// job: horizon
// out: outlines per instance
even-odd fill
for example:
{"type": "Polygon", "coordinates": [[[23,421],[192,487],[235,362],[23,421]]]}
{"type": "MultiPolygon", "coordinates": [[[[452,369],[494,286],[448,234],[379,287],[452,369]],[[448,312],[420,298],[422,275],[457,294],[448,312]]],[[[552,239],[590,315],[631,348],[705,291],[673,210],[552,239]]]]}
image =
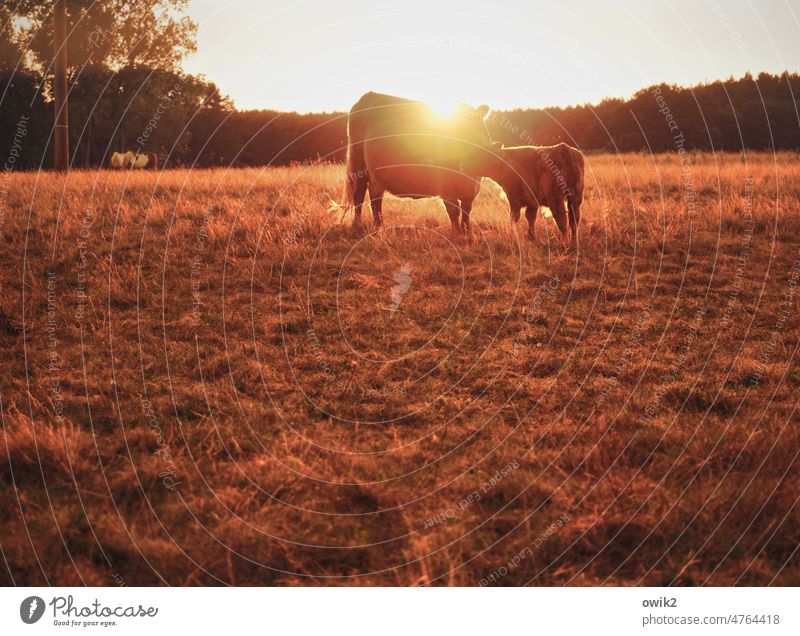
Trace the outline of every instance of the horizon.
{"type": "Polygon", "coordinates": [[[402,11],[378,9],[362,0],[343,6],[330,6],[317,0],[305,0],[273,10],[246,2],[213,3],[209,0],[191,0],[186,13],[198,23],[198,50],[183,61],[185,71],[203,75],[231,99],[238,110],[267,110],[305,114],[347,111],[358,96],[369,90],[405,96],[446,107],[460,101],[472,104],[486,103],[493,110],[556,108],[596,104],[605,99],[627,99],[643,88],[662,83],[686,88],[751,75],[799,72],[788,63],[794,43],[793,30],[800,23],[788,3],[773,2],[757,9],[745,1],[692,3],[688,0],[643,6],[624,0],[609,10],[582,0],[566,8],[542,2],[532,5],[513,2],[501,17],[489,14],[494,9],[474,0],[467,0],[430,11],[421,0],[411,0],[402,11]],[[692,24],[683,19],[691,6],[692,24]],[[530,74],[539,81],[520,82],[530,74]],[[569,33],[559,26],[567,23],[572,27],[569,33]]]}
{"type": "MultiPolygon", "coordinates": [[[[595,107],[607,100],[614,100],[629,101],[639,92],[655,86],[666,85],[682,90],[691,90],[718,82],[724,84],[730,81],[736,82],[744,79],[748,74],[752,76],[753,81],[757,81],[758,76],[765,71],[754,73],[748,72],[740,76],[704,80],[690,85],[682,85],[656,81],[640,87],[627,95],[619,96],[606,96],[597,101],[566,104],[549,104],[541,106],[515,106],[507,108],[491,108],[489,112],[509,112],[516,111],[562,109],[588,107],[595,107]]],[[[240,108],[237,105],[236,110],[240,112],[273,112],[302,115],[325,115],[346,113],[349,108],[338,110],[319,110],[307,111],[285,110],[268,107],[240,108]]],[[[780,77],[786,75],[800,75],[800,71],[793,71],[786,70],[767,74],[771,76],[780,77]]],[[[361,96],[357,95],[354,100],[361,96]]]]}

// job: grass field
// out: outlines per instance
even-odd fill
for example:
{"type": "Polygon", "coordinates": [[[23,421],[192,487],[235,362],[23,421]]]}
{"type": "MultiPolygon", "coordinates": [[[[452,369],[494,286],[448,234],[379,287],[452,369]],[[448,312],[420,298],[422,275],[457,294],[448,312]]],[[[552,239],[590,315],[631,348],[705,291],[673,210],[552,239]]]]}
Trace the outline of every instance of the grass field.
{"type": "Polygon", "coordinates": [[[473,211],[473,241],[455,238],[440,201],[386,200],[384,229],[374,233],[368,211],[359,230],[336,210],[344,177],[342,166],[123,173],[4,174],[0,197],[0,398],[3,436],[0,442],[0,584],[465,585],[733,585],[800,584],[800,425],[797,417],[800,274],[800,166],[797,155],[689,155],[587,156],[587,185],[579,250],[560,253],[552,219],[540,218],[533,244],[509,224],[498,188],[487,180],[473,211]]]}

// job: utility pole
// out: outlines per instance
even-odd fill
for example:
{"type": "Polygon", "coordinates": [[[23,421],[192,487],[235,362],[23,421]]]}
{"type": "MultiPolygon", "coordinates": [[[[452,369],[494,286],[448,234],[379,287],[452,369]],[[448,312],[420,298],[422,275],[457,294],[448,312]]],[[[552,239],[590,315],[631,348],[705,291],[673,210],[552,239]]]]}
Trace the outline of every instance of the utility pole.
{"type": "Polygon", "coordinates": [[[67,171],[69,164],[69,140],[68,117],[67,82],[66,18],[65,0],[56,0],[54,8],[54,97],[55,117],[54,144],[54,168],[59,171],[67,171]]]}

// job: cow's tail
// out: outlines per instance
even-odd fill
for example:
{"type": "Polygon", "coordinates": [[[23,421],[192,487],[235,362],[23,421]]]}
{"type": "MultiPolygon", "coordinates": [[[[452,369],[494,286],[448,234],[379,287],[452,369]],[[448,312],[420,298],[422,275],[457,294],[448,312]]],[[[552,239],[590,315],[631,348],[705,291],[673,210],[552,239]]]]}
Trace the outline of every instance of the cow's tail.
{"type": "Polygon", "coordinates": [[[364,155],[364,136],[361,130],[361,122],[357,108],[358,104],[349,112],[347,129],[348,137],[345,180],[342,204],[341,208],[343,216],[354,207],[356,188],[359,181],[367,179],[366,161],[364,155]]]}
{"type": "Polygon", "coordinates": [[[345,168],[346,168],[342,208],[344,214],[354,207],[356,180],[356,171],[357,173],[356,163],[355,150],[348,134],[348,143],[345,168]]]}

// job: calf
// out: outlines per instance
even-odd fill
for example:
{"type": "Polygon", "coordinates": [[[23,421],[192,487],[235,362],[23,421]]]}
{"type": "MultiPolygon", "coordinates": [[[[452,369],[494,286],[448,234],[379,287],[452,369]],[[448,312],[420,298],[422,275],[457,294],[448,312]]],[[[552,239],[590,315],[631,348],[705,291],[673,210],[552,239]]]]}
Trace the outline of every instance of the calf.
{"type": "Polygon", "coordinates": [[[550,209],[561,234],[563,242],[567,245],[567,223],[571,232],[570,246],[574,248],[577,244],[577,235],[584,184],[584,158],[580,151],[564,143],[553,146],[530,146],[504,147],[496,142],[481,172],[499,184],[503,189],[509,201],[511,218],[515,223],[519,220],[521,209],[525,206],[528,225],[528,238],[533,240],[535,219],[540,205],[550,209]]]}

